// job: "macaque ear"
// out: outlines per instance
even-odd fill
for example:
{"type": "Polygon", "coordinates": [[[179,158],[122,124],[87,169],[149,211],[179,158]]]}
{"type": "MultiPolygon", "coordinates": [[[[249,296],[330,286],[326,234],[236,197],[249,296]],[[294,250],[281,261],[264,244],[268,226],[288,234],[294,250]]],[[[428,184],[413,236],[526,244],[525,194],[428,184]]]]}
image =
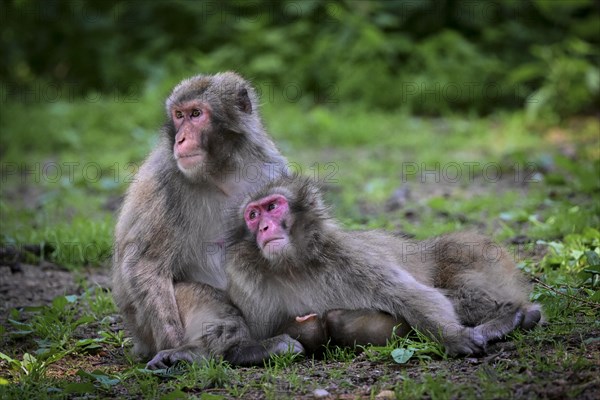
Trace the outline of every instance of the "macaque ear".
{"type": "Polygon", "coordinates": [[[317,184],[313,182],[308,179],[306,179],[300,193],[305,202],[309,205],[311,209],[325,210],[327,208],[324,203],[321,193],[317,184]]]}
{"type": "Polygon", "coordinates": [[[246,88],[243,88],[238,91],[237,98],[237,103],[236,103],[239,109],[245,113],[250,114],[252,113],[252,106],[251,101],[249,97],[248,92],[246,88]]]}

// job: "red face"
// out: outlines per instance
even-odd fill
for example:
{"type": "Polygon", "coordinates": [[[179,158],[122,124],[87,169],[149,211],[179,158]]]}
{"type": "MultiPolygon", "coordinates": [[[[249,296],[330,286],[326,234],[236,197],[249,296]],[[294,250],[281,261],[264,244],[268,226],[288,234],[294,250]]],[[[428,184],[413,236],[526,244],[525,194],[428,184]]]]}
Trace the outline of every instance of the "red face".
{"type": "Polygon", "coordinates": [[[176,129],[174,148],[174,155],[180,169],[184,172],[200,165],[205,157],[204,151],[201,147],[201,142],[202,136],[210,127],[210,108],[205,104],[199,101],[195,100],[176,105],[171,110],[171,117],[176,129]]]}
{"type": "Polygon", "coordinates": [[[286,223],[289,225],[289,222],[285,220],[289,213],[289,206],[285,197],[279,194],[274,194],[248,204],[244,213],[245,222],[249,230],[255,235],[257,243],[264,256],[269,259],[282,253],[286,250],[286,246],[290,243],[286,223]]]}

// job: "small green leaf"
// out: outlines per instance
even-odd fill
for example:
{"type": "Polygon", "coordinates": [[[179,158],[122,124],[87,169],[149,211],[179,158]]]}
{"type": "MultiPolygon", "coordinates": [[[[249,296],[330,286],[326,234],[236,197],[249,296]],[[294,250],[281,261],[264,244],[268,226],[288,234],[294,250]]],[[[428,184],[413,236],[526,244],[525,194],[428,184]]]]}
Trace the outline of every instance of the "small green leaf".
{"type": "Polygon", "coordinates": [[[95,390],[95,386],[91,383],[87,382],[85,383],[72,383],[67,385],[65,389],[66,394],[67,393],[93,393],[95,390]]]}
{"type": "Polygon", "coordinates": [[[591,337],[584,340],[584,344],[588,345],[591,344],[596,343],[600,343],[600,337],[591,337]]]}
{"type": "Polygon", "coordinates": [[[87,354],[96,354],[100,352],[103,349],[101,345],[97,344],[91,344],[83,346],[82,347],[81,351],[87,354]]]}
{"type": "Polygon", "coordinates": [[[111,377],[112,376],[106,375],[102,370],[95,370],[90,373],[81,369],[77,370],[77,375],[81,377],[89,380],[93,382],[98,382],[104,387],[117,385],[120,381],[120,379],[111,377]]]}
{"type": "Polygon", "coordinates": [[[80,318],[73,324],[76,326],[82,325],[83,324],[90,323],[96,321],[96,319],[92,316],[84,316],[80,318]]]}
{"type": "Polygon", "coordinates": [[[513,211],[500,213],[500,219],[507,221],[524,222],[528,220],[529,216],[529,214],[523,210],[515,210],[513,211]]]}
{"type": "MultiPolygon", "coordinates": [[[[24,307],[23,311],[32,313],[39,312],[43,311],[46,307],[47,306],[26,306],[28,307],[24,307]]],[[[17,315],[19,315],[18,313],[17,315]]]]}
{"type": "Polygon", "coordinates": [[[221,400],[226,398],[224,396],[210,393],[202,393],[200,397],[201,400],[221,400]]]}
{"type": "Polygon", "coordinates": [[[116,378],[111,378],[110,376],[104,375],[93,375],[95,376],[97,381],[104,386],[114,386],[120,383],[120,379],[116,378]]]}
{"type": "Polygon", "coordinates": [[[435,198],[431,198],[428,202],[429,207],[434,210],[439,211],[447,211],[448,205],[448,200],[442,197],[433,197],[435,198]]]}
{"type": "Polygon", "coordinates": [[[26,353],[23,355],[23,359],[22,364],[25,366],[33,364],[37,362],[37,358],[31,354],[30,353],[26,353]]]}
{"type": "Polygon", "coordinates": [[[399,364],[404,364],[410,360],[410,359],[414,354],[414,349],[410,348],[405,349],[403,348],[397,348],[392,351],[391,354],[395,362],[399,364]]]}
{"type": "Polygon", "coordinates": [[[0,359],[4,360],[10,363],[18,362],[18,360],[16,360],[5,354],[1,352],[0,353],[0,359]]]}
{"type": "Polygon", "coordinates": [[[600,257],[596,252],[589,250],[584,253],[587,259],[588,264],[592,267],[600,267],[600,257]]]}
{"type": "Polygon", "coordinates": [[[31,328],[31,324],[29,324],[17,321],[9,318],[8,321],[13,326],[22,330],[26,330],[29,328],[31,328]]]}
{"type": "Polygon", "coordinates": [[[75,303],[77,301],[78,297],[77,295],[68,295],[63,298],[69,303],[75,303]]]}
{"type": "MultiPolygon", "coordinates": [[[[180,390],[175,390],[161,397],[160,400],[172,400],[183,399],[187,399],[188,397],[185,392],[184,392],[180,390]]],[[[205,397],[201,397],[202,400],[205,397]]]]}
{"type": "Polygon", "coordinates": [[[52,302],[52,308],[59,310],[61,310],[65,308],[68,303],[66,296],[60,296],[55,298],[54,298],[52,302]]]}
{"type": "Polygon", "coordinates": [[[17,331],[11,331],[10,334],[14,336],[25,336],[30,334],[34,331],[30,330],[21,330],[17,331]]]}

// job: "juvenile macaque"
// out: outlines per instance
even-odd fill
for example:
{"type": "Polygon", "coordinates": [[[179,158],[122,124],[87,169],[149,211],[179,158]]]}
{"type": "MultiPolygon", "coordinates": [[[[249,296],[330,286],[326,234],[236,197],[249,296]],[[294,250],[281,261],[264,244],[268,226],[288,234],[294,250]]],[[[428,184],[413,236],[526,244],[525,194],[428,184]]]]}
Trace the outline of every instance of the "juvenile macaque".
{"type": "Polygon", "coordinates": [[[342,310],[338,309],[326,312],[324,318],[325,318],[328,337],[332,344],[336,345],[349,347],[359,344],[359,345],[370,344],[383,347],[393,334],[399,337],[406,336],[411,329],[407,322],[402,318],[395,318],[388,314],[374,310],[342,310]]]}
{"type": "MultiPolygon", "coordinates": [[[[181,82],[166,100],[167,120],[162,129],[158,143],[139,170],[134,183],[129,188],[116,225],[113,267],[113,292],[116,302],[133,337],[135,352],[146,359],[163,350],[171,349],[154,357],[149,367],[155,368],[170,364],[180,359],[189,360],[204,354],[219,354],[243,340],[245,325],[234,308],[223,302],[222,293],[214,289],[225,289],[227,281],[223,265],[224,213],[231,198],[248,192],[285,171],[285,160],[266,133],[258,113],[258,101],[252,86],[239,76],[231,72],[208,76],[199,75],[181,82]],[[208,329],[223,327],[238,333],[211,337],[208,329]],[[191,345],[192,338],[209,335],[191,345]]],[[[282,342],[270,341],[262,349],[278,351],[279,346],[300,345],[284,336],[282,342]]]]}
{"type": "MultiPolygon", "coordinates": [[[[243,202],[242,206],[232,212],[226,268],[229,280],[228,292],[232,301],[241,311],[248,323],[252,337],[259,340],[271,337],[296,316],[316,315],[327,320],[326,311],[336,309],[363,310],[357,312],[363,319],[351,333],[359,335],[369,326],[369,316],[364,310],[383,312],[398,320],[404,319],[411,326],[442,343],[449,355],[464,355],[482,353],[488,341],[500,339],[517,327],[532,328],[541,318],[539,306],[528,302],[528,285],[507,254],[487,238],[473,234],[452,234],[421,242],[404,239],[379,231],[345,231],[331,218],[316,186],[308,179],[282,177],[270,183],[243,202]]],[[[244,356],[243,348],[237,355],[244,356]]]]}
{"type": "Polygon", "coordinates": [[[326,344],[347,347],[369,344],[383,346],[393,335],[404,336],[411,330],[408,324],[402,319],[395,318],[388,314],[372,310],[357,310],[337,309],[328,311],[321,316],[313,313],[303,316],[298,316],[286,323],[277,331],[281,334],[287,334],[292,338],[298,340],[304,348],[306,353],[310,354],[321,353],[326,344]]]}

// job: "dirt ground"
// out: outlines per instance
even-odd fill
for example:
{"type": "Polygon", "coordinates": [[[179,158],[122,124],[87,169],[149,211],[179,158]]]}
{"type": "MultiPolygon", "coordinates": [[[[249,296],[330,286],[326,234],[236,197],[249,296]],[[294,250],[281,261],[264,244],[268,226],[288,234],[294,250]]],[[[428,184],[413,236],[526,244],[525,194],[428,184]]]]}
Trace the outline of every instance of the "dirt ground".
{"type": "MultiPolygon", "coordinates": [[[[471,388],[474,392],[464,394],[470,397],[481,397],[479,386],[482,373],[501,384],[505,379],[499,371],[507,369],[520,376],[505,383],[512,398],[551,399],[575,398],[588,400],[600,399],[600,329],[582,329],[565,336],[553,338],[537,345],[542,353],[540,357],[549,357],[557,352],[556,341],[561,342],[562,352],[579,354],[590,361],[593,367],[544,370],[531,363],[531,359],[524,361],[513,343],[505,342],[492,345],[485,357],[450,360],[434,360],[426,363],[410,362],[404,366],[391,362],[372,362],[363,353],[349,364],[307,360],[300,361],[294,364],[294,373],[316,390],[303,395],[297,395],[285,379],[278,379],[272,382],[277,397],[341,399],[370,398],[374,389],[379,398],[391,398],[393,393],[379,388],[391,387],[408,379],[427,385],[427,377],[441,377],[451,384],[471,388]],[[332,376],[331,370],[346,369],[343,377],[332,376]]],[[[0,267],[0,323],[6,326],[6,319],[11,308],[49,304],[56,296],[82,293],[85,288],[81,285],[110,287],[109,271],[94,269],[75,275],[48,262],[38,266],[23,264],[0,267]]],[[[97,354],[86,356],[70,356],[51,366],[47,375],[65,379],[73,379],[72,375],[80,368],[90,371],[101,368],[116,372],[128,369],[122,349],[108,349],[97,354]]],[[[239,368],[242,386],[249,382],[259,382],[263,376],[262,369],[239,368]]],[[[206,391],[229,398],[229,394],[224,388],[189,388],[189,394],[198,394],[206,391]]],[[[247,398],[264,398],[264,392],[251,389],[243,395],[247,398]]],[[[126,389],[117,387],[113,393],[118,397],[127,396],[126,389]]],[[[116,316],[114,329],[123,329],[120,318],[116,316]]],[[[94,335],[93,325],[80,334],[94,335]]]]}
{"type": "Polygon", "coordinates": [[[0,266],[0,323],[4,323],[10,309],[50,304],[54,298],[63,295],[80,294],[87,288],[81,286],[80,282],[90,287],[97,285],[106,288],[110,288],[110,270],[89,270],[75,274],[48,262],[43,262],[39,265],[33,265],[18,263],[11,266],[0,266]]]}

